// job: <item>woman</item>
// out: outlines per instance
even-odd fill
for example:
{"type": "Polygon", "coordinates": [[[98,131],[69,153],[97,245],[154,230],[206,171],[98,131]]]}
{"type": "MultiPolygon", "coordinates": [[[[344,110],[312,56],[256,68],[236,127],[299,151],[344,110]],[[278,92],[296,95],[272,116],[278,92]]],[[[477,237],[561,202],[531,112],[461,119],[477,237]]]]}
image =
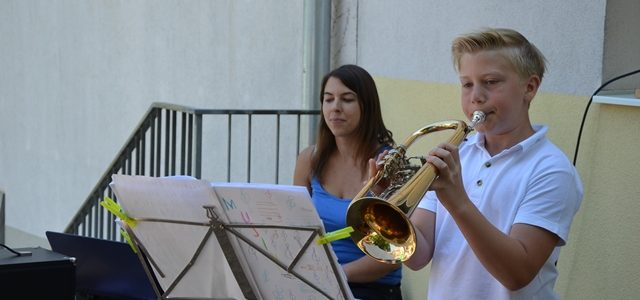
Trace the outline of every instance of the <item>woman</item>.
{"type": "MultiPolygon", "coordinates": [[[[357,65],[344,65],[330,72],[323,78],[321,100],[322,114],[316,144],[304,149],[300,154],[296,163],[294,178],[294,185],[306,186],[311,195],[312,200],[328,232],[344,228],[347,209],[352,199],[362,188],[368,177],[368,161],[394,145],[392,134],[383,123],[378,93],[374,80],[367,71],[357,65]]],[[[354,297],[361,299],[401,299],[400,285],[401,275],[400,265],[385,264],[366,256],[350,238],[332,242],[332,247],[345,273],[354,297]]]]}

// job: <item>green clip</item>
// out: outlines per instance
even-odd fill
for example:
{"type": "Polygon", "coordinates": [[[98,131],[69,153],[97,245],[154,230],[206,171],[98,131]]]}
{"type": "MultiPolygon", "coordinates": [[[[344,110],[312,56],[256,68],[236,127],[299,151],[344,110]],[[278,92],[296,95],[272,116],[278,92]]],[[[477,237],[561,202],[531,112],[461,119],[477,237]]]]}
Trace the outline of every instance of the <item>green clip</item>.
{"type": "Polygon", "coordinates": [[[355,230],[350,226],[338,230],[327,233],[319,238],[317,241],[317,244],[322,245],[322,244],[326,244],[336,240],[343,239],[349,237],[351,232],[355,230]]]}
{"type": "Polygon", "coordinates": [[[116,216],[127,225],[132,228],[135,228],[136,224],[136,220],[127,216],[123,211],[120,205],[114,201],[114,200],[107,196],[105,196],[103,201],[100,202],[100,205],[116,216]]]}
{"type": "Polygon", "coordinates": [[[120,228],[120,232],[121,236],[125,239],[126,243],[131,247],[134,253],[137,253],[137,248],[134,244],[129,234],[122,228],[120,228]]]}

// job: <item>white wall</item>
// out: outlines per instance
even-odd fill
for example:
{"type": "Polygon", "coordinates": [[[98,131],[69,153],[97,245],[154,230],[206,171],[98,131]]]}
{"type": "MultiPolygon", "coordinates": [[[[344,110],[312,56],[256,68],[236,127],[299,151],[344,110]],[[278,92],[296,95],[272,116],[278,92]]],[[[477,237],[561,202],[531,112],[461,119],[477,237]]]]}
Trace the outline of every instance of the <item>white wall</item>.
{"type": "MultiPolygon", "coordinates": [[[[63,230],[146,111],[152,102],[168,102],[202,108],[302,108],[302,30],[303,2],[295,0],[239,1],[70,1],[4,0],[0,2],[0,133],[0,188],[7,193],[7,227],[43,238],[46,230],[63,230]]],[[[7,242],[13,246],[30,246],[33,240],[11,243],[11,234],[7,242]]]]}
{"type": "Polygon", "coordinates": [[[602,64],[605,0],[589,1],[576,0],[558,1],[549,0],[537,1],[506,1],[500,0],[478,1],[459,0],[447,1],[430,1],[416,0],[402,1],[401,6],[395,1],[359,1],[357,29],[357,61],[377,76],[446,83],[457,83],[457,77],[452,66],[450,51],[451,41],[458,35],[484,27],[508,27],[518,30],[541,49],[548,59],[550,68],[541,88],[546,91],[583,95],[589,95],[600,83],[602,64]],[[580,75],[567,77],[567,73],[580,75]]]}

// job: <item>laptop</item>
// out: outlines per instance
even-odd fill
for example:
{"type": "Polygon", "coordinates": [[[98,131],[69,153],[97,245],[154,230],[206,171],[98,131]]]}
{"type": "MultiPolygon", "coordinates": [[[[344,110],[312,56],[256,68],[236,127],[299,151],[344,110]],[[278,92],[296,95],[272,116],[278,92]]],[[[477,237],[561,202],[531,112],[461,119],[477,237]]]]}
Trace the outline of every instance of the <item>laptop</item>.
{"type": "Polygon", "coordinates": [[[144,269],[137,255],[127,243],[57,232],[47,231],[46,236],[53,251],[71,257],[75,257],[76,273],[76,291],[78,295],[84,295],[91,299],[126,299],[137,300],[158,298],[144,269]]]}

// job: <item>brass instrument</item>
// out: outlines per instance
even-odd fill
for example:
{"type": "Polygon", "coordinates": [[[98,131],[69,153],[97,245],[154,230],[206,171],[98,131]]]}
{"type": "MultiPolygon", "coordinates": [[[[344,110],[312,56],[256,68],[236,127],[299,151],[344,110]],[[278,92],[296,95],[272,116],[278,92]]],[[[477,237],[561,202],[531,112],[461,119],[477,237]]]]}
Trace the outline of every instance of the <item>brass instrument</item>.
{"type": "Polygon", "coordinates": [[[393,264],[407,261],[415,251],[416,243],[415,231],[409,218],[437,175],[437,169],[432,165],[421,160],[422,165],[413,165],[405,155],[407,150],[415,140],[422,136],[433,132],[451,129],[456,130],[447,142],[458,146],[477,123],[484,122],[485,114],[480,111],[474,111],[470,125],[461,120],[450,120],[438,122],[428,125],[416,131],[406,139],[404,143],[389,151],[387,155],[377,164],[383,167],[367,182],[363,188],[354,198],[347,211],[346,220],[347,226],[351,226],[354,230],[351,234],[351,238],[365,254],[379,261],[393,264]],[[371,189],[382,180],[388,181],[388,187],[376,196],[371,189]]]}

